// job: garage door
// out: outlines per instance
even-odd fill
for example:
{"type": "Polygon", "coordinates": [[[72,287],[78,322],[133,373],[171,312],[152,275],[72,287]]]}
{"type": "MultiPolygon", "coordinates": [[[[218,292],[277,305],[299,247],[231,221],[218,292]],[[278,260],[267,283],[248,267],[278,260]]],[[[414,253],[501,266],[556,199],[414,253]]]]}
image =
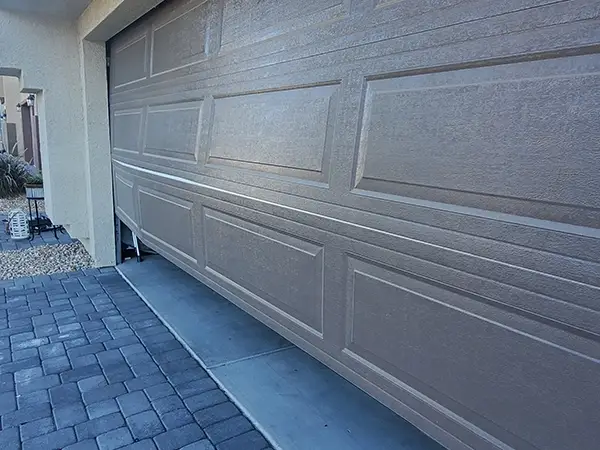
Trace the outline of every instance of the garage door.
{"type": "Polygon", "coordinates": [[[110,97],[116,213],[143,241],[384,403],[451,449],[597,450],[600,436],[600,10],[596,0],[210,0],[167,1],[110,41],[110,97]]]}

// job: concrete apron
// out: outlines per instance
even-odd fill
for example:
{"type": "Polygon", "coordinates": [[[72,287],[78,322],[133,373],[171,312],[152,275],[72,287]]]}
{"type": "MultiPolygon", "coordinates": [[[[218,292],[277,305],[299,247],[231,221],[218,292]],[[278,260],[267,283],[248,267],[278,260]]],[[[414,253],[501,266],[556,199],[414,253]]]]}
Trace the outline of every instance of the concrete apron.
{"type": "Polygon", "coordinates": [[[130,260],[116,269],[165,324],[276,448],[291,450],[317,449],[440,450],[441,446],[350,383],[206,286],[160,256],[150,256],[141,263],[130,260]]]}

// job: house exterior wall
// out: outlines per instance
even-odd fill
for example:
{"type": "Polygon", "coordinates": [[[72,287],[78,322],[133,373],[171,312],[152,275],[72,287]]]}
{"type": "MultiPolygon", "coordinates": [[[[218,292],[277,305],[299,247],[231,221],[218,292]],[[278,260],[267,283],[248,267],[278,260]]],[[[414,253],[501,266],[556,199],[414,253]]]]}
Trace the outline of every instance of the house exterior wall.
{"type": "MultiPolygon", "coordinates": [[[[20,92],[19,79],[14,77],[1,76],[0,79],[0,84],[2,84],[4,93],[6,113],[6,123],[11,124],[15,131],[18,154],[23,156],[24,150],[24,144],[22,122],[21,116],[15,106],[22,101],[23,96],[20,92]]],[[[12,145],[7,145],[7,151],[12,151],[12,145]]]]}
{"type": "MultiPolygon", "coordinates": [[[[81,241],[99,266],[112,265],[115,261],[114,230],[106,73],[105,41],[158,4],[162,0],[94,0],[77,21],[39,15],[0,11],[0,76],[19,76],[17,93],[37,93],[36,105],[40,121],[40,141],[47,211],[53,222],[64,225],[72,235],[81,241]]],[[[16,101],[10,98],[6,105],[9,112],[16,115],[16,101]]]]}
{"type": "Polygon", "coordinates": [[[106,257],[95,254],[87,223],[88,209],[85,192],[86,174],[84,149],[86,148],[85,135],[82,125],[83,103],[77,30],[69,22],[16,13],[0,12],[0,68],[6,72],[12,69],[20,74],[21,91],[26,92],[36,92],[38,113],[40,118],[40,138],[47,211],[54,222],[64,224],[73,235],[81,240],[100,263],[107,263],[106,257]]]}

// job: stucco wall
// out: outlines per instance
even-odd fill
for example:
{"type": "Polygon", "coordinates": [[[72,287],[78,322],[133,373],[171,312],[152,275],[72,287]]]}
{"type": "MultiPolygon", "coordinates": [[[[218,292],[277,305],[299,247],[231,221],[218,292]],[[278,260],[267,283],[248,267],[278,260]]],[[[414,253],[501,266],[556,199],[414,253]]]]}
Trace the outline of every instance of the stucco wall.
{"type": "MultiPolygon", "coordinates": [[[[79,39],[76,26],[71,22],[29,15],[0,11],[0,74],[20,74],[21,91],[37,93],[37,104],[40,121],[40,135],[41,151],[47,209],[49,215],[55,223],[64,224],[72,235],[80,239],[88,249],[99,265],[114,263],[114,251],[102,251],[94,241],[95,235],[91,232],[89,214],[92,207],[89,203],[89,169],[86,153],[89,147],[86,139],[79,39]]],[[[109,179],[95,187],[109,199],[113,199],[109,179]]],[[[103,219],[112,230],[112,213],[103,219]]]]}
{"type": "MultiPolygon", "coordinates": [[[[56,18],[57,10],[53,16],[42,16],[39,10],[33,10],[28,14],[0,10],[0,75],[15,75],[20,77],[21,92],[37,92],[37,109],[40,120],[40,140],[47,210],[53,222],[65,225],[71,234],[82,241],[98,265],[114,264],[114,230],[105,52],[104,42],[160,3],[163,0],[93,0],[76,21],[56,18]]],[[[63,17],[70,17],[69,11],[63,11],[63,17]]]]}
{"type": "Polygon", "coordinates": [[[78,20],[78,27],[80,38],[96,42],[102,42],[106,41],[162,2],[164,0],[94,0],[82,14],[78,20]]]}

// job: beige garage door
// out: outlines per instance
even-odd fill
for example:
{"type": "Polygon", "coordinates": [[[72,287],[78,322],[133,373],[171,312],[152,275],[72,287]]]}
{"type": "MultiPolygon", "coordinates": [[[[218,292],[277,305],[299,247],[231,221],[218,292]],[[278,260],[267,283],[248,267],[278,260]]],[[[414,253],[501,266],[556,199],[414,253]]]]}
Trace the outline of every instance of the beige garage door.
{"type": "Polygon", "coordinates": [[[322,361],[451,449],[590,450],[600,446],[600,33],[598,0],[515,0],[190,0],[166,2],[110,41],[110,95],[116,212],[147,244],[322,361]]]}

